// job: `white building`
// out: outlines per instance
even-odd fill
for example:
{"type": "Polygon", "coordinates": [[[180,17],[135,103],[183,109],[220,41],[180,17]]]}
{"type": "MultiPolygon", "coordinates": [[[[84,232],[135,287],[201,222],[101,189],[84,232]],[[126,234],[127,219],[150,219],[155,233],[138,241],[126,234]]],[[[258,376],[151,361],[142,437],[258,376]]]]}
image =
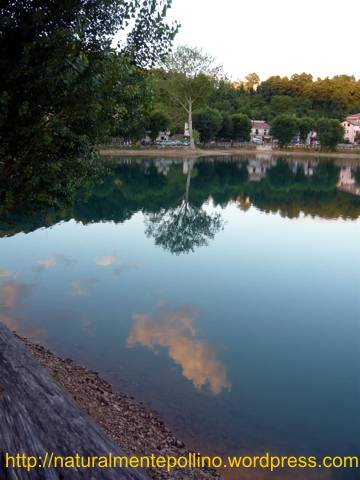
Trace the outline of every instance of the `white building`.
{"type": "Polygon", "coordinates": [[[354,144],[356,140],[358,134],[360,137],[360,113],[358,114],[352,115],[347,117],[343,123],[342,121],[342,126],[344,127],[345,131],[344,139],[349,142],[353,144],[354,144]]]}
{"type": "Polygon", "coordinates": [[[269,124],[263,120],[251,120],[251,141],[255,143],[261,143],[259,144],[270,142],[271,139],[270,134],[270,128],[271,128],[269,124]]]}

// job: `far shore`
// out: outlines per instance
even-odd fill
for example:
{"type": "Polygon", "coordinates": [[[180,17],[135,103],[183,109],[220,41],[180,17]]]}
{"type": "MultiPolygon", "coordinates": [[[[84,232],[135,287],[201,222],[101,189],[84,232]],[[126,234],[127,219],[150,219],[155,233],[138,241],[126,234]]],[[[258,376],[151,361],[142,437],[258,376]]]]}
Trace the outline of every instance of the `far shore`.
{"type": "Polygon", "coordinates": [[[187,148],[141,148],[135,149],[116,147],[100,147],[100,155],[108,157],[159,157],[196,158],[218,156],[251,155],[287,156],[310,157],[339,158],[360,160],[360,151],[356,152],[345,152],[343,151],[329,152],[302,150],[264,150],[236,148],[230,149],[201,149],[191,150],[187,148]]]}

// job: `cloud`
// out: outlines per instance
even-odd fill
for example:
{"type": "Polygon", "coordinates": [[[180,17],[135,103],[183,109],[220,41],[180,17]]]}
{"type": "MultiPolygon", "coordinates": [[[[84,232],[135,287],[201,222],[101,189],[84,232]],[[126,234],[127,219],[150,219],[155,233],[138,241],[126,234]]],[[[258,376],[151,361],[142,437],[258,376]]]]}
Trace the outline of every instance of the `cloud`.
{"type": "Polygon", "coordinates": [[[117,256],[115,255],[111,256],[107,256],[96,260],[96,265],[101,266],[107,267],[113,265],[117,259],[117,256]]]}
{"type": "Polygon", "coordinates": [[[0,277],[6,277],[11,276],[11,272],[10,272],[6,270],[0,269],[0,277]]]}
{"type": "Polygon", "coordinates": [[[222,390],[230,390],[231,386],[224,366],[217,358],[217,350],[213,345],[195,338],[196,332],[194,325],[194,311],[185,308],[180,310],[170,311],[162,309],[153,317],[147,314],[133,314],[135,325],[127,340],[127,347],[134,347],[137,343],[154,350],[157,345],[166,348],[170,357],[182,368],[183,375],[199,390],[206,388],[214,395],[220,394],[222,390]]]}

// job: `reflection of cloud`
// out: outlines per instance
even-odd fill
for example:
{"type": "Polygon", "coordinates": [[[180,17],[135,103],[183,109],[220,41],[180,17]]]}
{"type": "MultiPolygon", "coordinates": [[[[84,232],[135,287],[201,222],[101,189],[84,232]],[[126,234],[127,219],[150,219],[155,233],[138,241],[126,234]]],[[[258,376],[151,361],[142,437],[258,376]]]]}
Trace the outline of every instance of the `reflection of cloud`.
{"type": "Polygon", "coordinates": [[[73,282],[72,287],[72,295],[77,296],[89,296],[92,290],[93,286],[97,283],[97,279],[92,278],[81,281],[77,281],[73,282]]]}
{"type": "Polygon", "coordinates": [[[45,337],[45,330],[41,327],[37,325],[32,325],[28,326],[24,325],[24,321],[23,317],[18,315],[14,311],[27,295],[28,296],[31,292],[32,286],[24,284],[13,280],[7,282],[0,284],[0,321],[6,325],[11,331],[18,331],[29,338],[34,339],[39,339],[45,337]]]}
{"type": "Polygon", "coordinates": [[[14,308],[23,297],[29,294],[31,290],[31,286],[29,285],[22,284],[13,280],[0,284],[0,306],[7,309],[14,308]]]}
{"type": "Polygon", "coordinates": [[[112,256],[107,256],[96,260],[96,265],[105,267],[110,266],[116,261],[117,257],[118,256],[114,255],[112,256]]]}
{"type": "Polygon", "coordinates": [[[172,311],[161,310],[155,317],[145,314],[137,314],[133,315],[135,326],[128,338],[127,345],[131,347],[137,344],[140,344],[152,349],[158,345],[167,348],[169,355],[175,362],[181,366],[183,375],[195,385],[199,390],[206,386],[208,386],[212,394],[217,395],[224,389],[230,389],[231,384],[227,377],[225,368],[216,357],[216,348],[204,341],[197,340],[195,337],[196,333],[194,325],[194,312],[187,309],[182,310],[172,311]]]}
{"type": "Polygon", "coordinates": [[[46,259],[38,261],[37,263],[38,267],[40,270],[44,270],[48,269],[53,268],[57,265],[57,260],[55,256],[51,256],[46,259]]]}
{"type": "Polygon", "coordinates": [[[64,264],[66,266],[70,266],[77,262],[76,261],[63,255],[55,254],[57,255],[52,255],[49,257],[43,260],[39,260],[37,263],[37,268],[41,271],[53,268],[59,264],[60,263],[64,264]]]}
{"type": "Polygon", "coordinates": [[[0,277],[7,277],[11,275],[11,272],[10,272],[6,270],[0,269],[0,277]]]}
{"type": "Polygon", "coordinates": [[[16,316],[4,315],[0,313],[0,321],[7,326],[10,331],[21,332],[21,336],[22,335],[32,340],[43,340],[46,335],[46,331],[45,328],[35,324],[34,325],[26,326],[23,325],[24,319],[20,317],[16,316]]]}
{"type": "Polygon", "coordinates": [[[118,267],[114,268],[113,272],[114,276],[119,277],[125,270],[132,269],[136,269],[140,268],[140,265],[136,263],[124,263],[118,267]]]}
{"type": "Polygon", "coordinates": [[[94,322],[94,321],[88,318],[85,317],[80,320],[80,323],[82,330],[86,332],[91,329],[92,326],[93,328],[94,322]]]}

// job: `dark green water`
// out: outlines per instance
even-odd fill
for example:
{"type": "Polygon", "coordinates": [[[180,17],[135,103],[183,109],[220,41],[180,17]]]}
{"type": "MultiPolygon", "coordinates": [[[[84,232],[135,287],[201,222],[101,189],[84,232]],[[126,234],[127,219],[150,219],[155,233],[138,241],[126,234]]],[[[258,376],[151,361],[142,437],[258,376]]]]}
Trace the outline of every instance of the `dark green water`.
{"type": "MultiPolygon", "coordinates": [[[[213,452],[338,455],[359,454],[360,340],[360,199],[356,186],[358,173],[355,161],[278,160],[264,157],[212,159],[195,162],[176,160],[124,160],[99,186],[81,194],[73,206],[62,210],[48,210],[33,214],[19,212],[0,220],[0,319],[15,330],[37,339],[62,356],[68,356],[100,372],[116,386],[157,409],[190,446],[213,452]]],[[[335,473],[321,478],[358,478],[355,473],[335,473]]]]}

